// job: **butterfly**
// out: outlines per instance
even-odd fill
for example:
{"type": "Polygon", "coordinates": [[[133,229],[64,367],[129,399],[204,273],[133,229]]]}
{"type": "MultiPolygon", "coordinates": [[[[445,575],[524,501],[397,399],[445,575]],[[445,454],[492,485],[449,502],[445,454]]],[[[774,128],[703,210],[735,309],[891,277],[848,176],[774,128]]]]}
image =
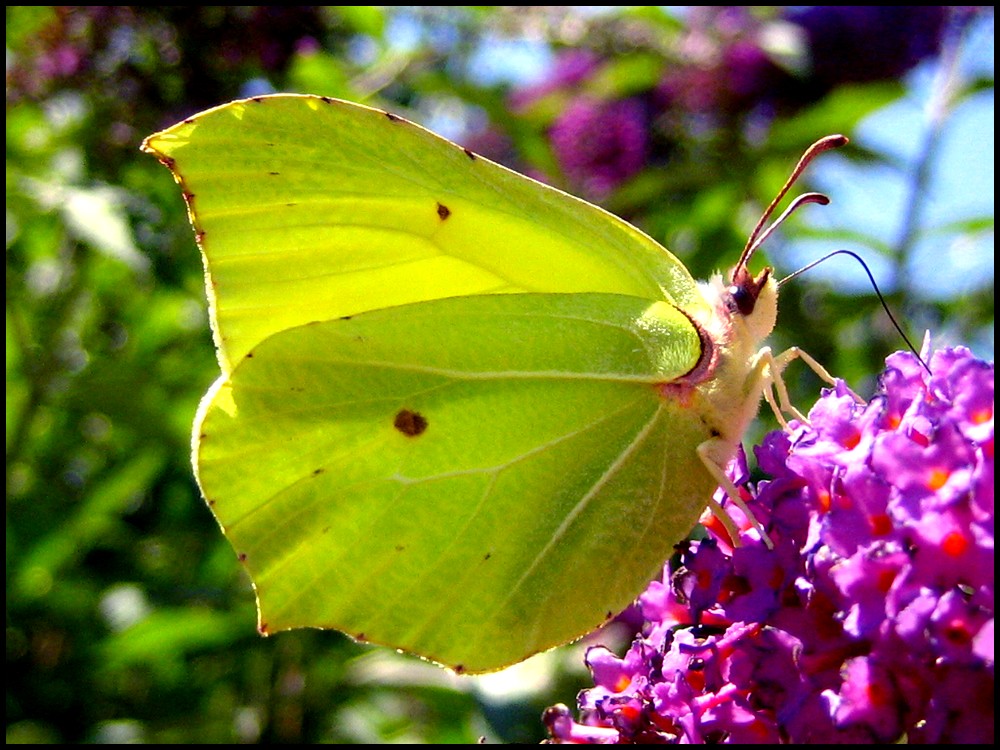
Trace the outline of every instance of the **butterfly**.
{"type": "MultiPolygon", "coordinates": [[[[638,229],[595,206],[508,170],[391,113],[315,95],[277,95],[237,101],[203,112],[146,139],[142,147],[169,167],[183,192],[205,264],[210,316],[221,372],[198,408],[193,434],[193,464],[203,496],[254,582],[261,634],[306,626],[339,629],[355,638],[405,650],[464,673],[496,670],[590,632],[627,606],[691,529],[711,498],[761,400],[792,353],[776,358],[762,343],[775,324],[778,291],[770,268],[753,275],[746,264],[763,235],[758,228],[732,275],[699,285],[676,257],[638,229]]],[[[847,141],[839,136],[818,143],[808,156],[847,141]]]]}

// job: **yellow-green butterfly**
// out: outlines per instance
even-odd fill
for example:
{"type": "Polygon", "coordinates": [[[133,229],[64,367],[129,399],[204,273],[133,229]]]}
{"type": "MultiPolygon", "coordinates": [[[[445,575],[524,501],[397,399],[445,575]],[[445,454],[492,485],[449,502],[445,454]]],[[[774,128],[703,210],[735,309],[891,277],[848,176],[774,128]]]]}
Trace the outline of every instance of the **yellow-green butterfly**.
{"type": "Polygon", "coordinates": [[[783,364],[759,346],[775,324],[778,286],[767,268],[755,279],[746,268],[750,245],[729,280],[697,285],[680,261],[643,233],[601,209],[491,163],[397,116],[355,104],[313,96],[279,95],[234,102],[197,115],[147,139],[142,147],[167,165],[182,186],[205,262],[211,321],[223,373],[201,403],[192,436],[195,471],[204,496],[254,581],[261,633],[308,626],[336,628],[357,638],[412,652],[462,672],[493,671],[585,634],[628,605],[693,525],[713,494],[761,398],[783,364]]]}

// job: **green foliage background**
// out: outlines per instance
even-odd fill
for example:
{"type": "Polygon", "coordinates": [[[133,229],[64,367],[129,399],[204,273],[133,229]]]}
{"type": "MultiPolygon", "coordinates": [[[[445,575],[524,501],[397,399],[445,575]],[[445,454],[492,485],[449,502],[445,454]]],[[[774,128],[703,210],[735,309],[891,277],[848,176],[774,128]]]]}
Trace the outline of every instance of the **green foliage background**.
{"type": "MultiPolygon", "coordinates": [[[[137,150],[141,138],[198,110],[270,88],[330,95],[382,106],[430,126],[452,126],[474,148],[580,192],[560,170],[546,134],[566,102],[557,93],[524,110],[510,106],[509,87],[478,76],[475,62],[524,42],[553,49],[590,48],[605,61],[587,93],[610,101],[646,89],[676,58],[686,21],[652,8],[620,9],[599,16],[564,8],[488,7],[137,7],[7,6],[6,301],[7,740],[49,742],[146,740],[162,742],[299,741],[535,741],[544,737],[539,713],[552,702],[572,702],[584,681],[578,653],[553,656],[505,679],[461,680],[413,660],[358,646],[336,633],[294,632],[263,640],[256,633],[250,585],[198,495],[188,462],[190,424],[199,399],[217,372],[204,306],[202,270],[179,191],[164,168],[137,150]]],[[[822,134],[853,131],[865,116],[905,94],[898,80],[840,86],[753,129],[738,111],[718,118],[709,129],[675,129],[671,157],[646,168],[601,200],[672,248],[700,278],[735,258],[746,233],[803,148],[822,134]]],[[[957,298],[923,298],[906,280],[907,255],[922,234],[934,233],[943,242],[992,240],[993,216],[962,216],[945,226],[924,226],[918,212],[900,218],[898,242],[879,241],[860,227],[815,228],[796,221],[768,246],[772,253],[801,236],[835,239],[861,253],[879,255],[898,272],[888,300],[915,329],[947,330],[952,343],[993,342],[993,277],[957,298]]],[[[801,345],[863,393],[870,392],[883,357],[901,345],[871,295],[850,296],[807,279],[784,290],[776,346],[801,345]]],[[[949,113],[970,96],[992,95],[993,80],[952,78],[928,138],[909,161],[857,147],[838,157],[906,177],[917,208],[949,113]]],[[[803,371],[797,398],[811,403],[818,385],[803,371]]],[[[600,585],[597,565],[584,585],[600,585]]]]}

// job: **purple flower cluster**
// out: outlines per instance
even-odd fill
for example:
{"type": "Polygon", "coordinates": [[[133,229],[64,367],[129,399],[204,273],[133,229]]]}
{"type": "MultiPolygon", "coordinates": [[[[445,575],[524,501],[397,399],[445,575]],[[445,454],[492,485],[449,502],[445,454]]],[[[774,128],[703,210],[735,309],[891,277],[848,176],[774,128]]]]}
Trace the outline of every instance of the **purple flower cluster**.
{"type": "MultiPolygon", "coordinates": [[[[888,80],[901,76],[922,60],[936,53],[940,45],[950,10],[944,6],[797,6],[789,10],[786,16],[789,21],[801,27],[807,36],[810,56],[810,77],[814,85],[825,90],[844,82],[888,80]]],[[[955,9],[951,12],[969,13],[969,9],[955,9]]]]}
{"type": "MultiPolygon", "coordinates": [[[[761,470],[773,477],[744,490],[746,500],[772,540],[773,550],[763,544],[759,531],[733,506],[726,507],[741,530],[740,546],[734,547],[721,526],[706,516],[707,538],[682,544],[676,557],[638,600],[646,622],[623,659],[602,647],[591,647],[586,657],[596,685],[579,695],[580,721],[564,706],[551,707],[544,716],[553,741],[597,743],[670,742],[895,742],[904,737],[909,743],[994,742],[994,501],[993,366],[960,348],[934,353],[928,374],[913,354],[897,353],[888,358],[878,397],[860,406],[842,383],[824,394],[809,414],[809,422],[769,434],[755,451],[761,470]]],[[[747,479],[743,456],[734,468],[737,483],[747,479]]]]}
{"type": "Polygon", "coordinates": [[[667,66],[655,92],[656,99],[676,119],[696,118],[701,126],[703,119],[739,115],[754,109],[759,103],[782,92],[791,75],[775,62],[764,41],[772,22],[760,17],[758,10],[745,6],[693,6],[688,10],[685,34],[678,40],[679,62],[667,66]]]}
{"type": "Polygon", "coordinates": [[[7,75],[9,102],[48,96],[60,90],[87,91],[123,101],[119,106],[135,119],[134,112],[149,109],[163,117],[163,101],[184,94],[183,109],[188,113],[217,104],[221,98],[252,77],[283,72],[301,49],[317,38],[339,38],[318,6],[137,6],[44,6],[46,13],[36,16],[38,25],[10,62],[7,75]]]}
{"type": "MultiPolygon", "coordinates": [[[[567,50],[557,57],[548,79],[510,94],[511,110],[547,124],[549,139],[557,164],[572,190],[602,201],[650,164],[670,164],[691,141],[713,143],[713,133],[750,133],[767,127],[777,114],[791,114],[815,103],[838,85],[862,81],[895,80],[938,50],[950,26],[957,28],[976,15],[974,10],[932,6],[794,6],[766,11],[750,6],[691,6],[685,16],[683,28],[671,35],[658,30],[654,46],[635,50],[653,60],[660,58],[660,70],[651,72],[648,82],[619,75],[618,58],[580,49],[567,50]]],[[[697,149],[692,158],[705,158],[697,149]]]]}
{"type": "Polygon", "coordinates": [[[573,101],[558,117],[550,130],[549,136],[554,150],[566,175],[589,196],[598,199],[605,198],[616,187],[642,170],[647,161],[649,144],[648,131],[648,120],[643,102],[637,99],[605,101],[582,97],[573,101]]]}

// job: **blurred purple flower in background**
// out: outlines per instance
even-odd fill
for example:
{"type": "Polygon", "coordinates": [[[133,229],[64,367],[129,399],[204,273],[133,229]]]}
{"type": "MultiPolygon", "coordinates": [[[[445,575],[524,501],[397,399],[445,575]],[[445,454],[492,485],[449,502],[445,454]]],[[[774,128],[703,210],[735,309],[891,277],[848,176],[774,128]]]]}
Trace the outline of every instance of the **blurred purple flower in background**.
{"type": "Polygon", "coordinates": [[[651,165],[670,163],[678,143],[708,139],[719,132],[749,133],[766,129],[777,115],[791,115],[823,98],[831,89],[846,83],[897,80],[923,60],[937,53],[951,25],[956,30],[976,14],[977,9],[940,6],[797,6],[768,10],[751,6],[691,6],[685,14],[685,30],[657,48],[653,54],[662,56],[661,75],[644,89],[631,82],[614,87],[614,53],[569,48],[558,55],[547,79],[510,93],[511,111],[540,118],[548,124],[548,137],[555,159],[571,188],[597,201],[605,200],[620,186],[651,165]]]}
{"type": "MultiPolygon", "coordinates": [[[[727,501],[727,509],[742,530],[738,548],[707,515],[708,538],[681,544],[676,558],[638,600],[646,623],[623,659],[598,646],[586,653],[596,687],[581,692],[579,722],[565,706],[551,707],[544,716],[553,741],[599,743],[668,742],[815,742],[994,742],[994,602],[993,365],[974,358],[967,349],[936,351],[928,374],[913,354],[897,353],[889,357],[877,397],[861,406],[843,384],[824,393],[803,424],[769,434],[755,450],[761,470],[772,476],[746,491],[745,498],[775,545],[768,550],[756,529],[727,501]]],[[[747,479],[743,455],[734,468],[736,482],[747,479]]]]}
{"type": "Polygon", "coordinates": [[[565,174],[589,196],[599,199],[605,197],[622,183],[642,170],[647,164],[649,147],[648,124],[645,105],[637,99],[606,101],[583,97],[574,100],[559,116],[551,128],[549,135],[557,159],[565,174]]]}
{"type": "Polygon", "coordinates": [[[663,109],[676,115],[691,114],[715,118],[742,113],[753,109],[769,97],[772,90],[781,89],[789,73],[777,64],[766,47],[764,39],[773,22],[761,18],[751,8],[742,6],[693,6],[688,10],[686,28],[678,43],[679,60],[667,67],[654,95],[663,109]]]}
{"type": "Polygon", "coordinates": [[[840,83],[890,80],[898,77],[938,51],[948,17],[948,8],[944,6],[799,6],[787,10],[786,19],[802,28],[807,35],[810,63],[809,78],[820,90],[818,96],[840,83]]]}

